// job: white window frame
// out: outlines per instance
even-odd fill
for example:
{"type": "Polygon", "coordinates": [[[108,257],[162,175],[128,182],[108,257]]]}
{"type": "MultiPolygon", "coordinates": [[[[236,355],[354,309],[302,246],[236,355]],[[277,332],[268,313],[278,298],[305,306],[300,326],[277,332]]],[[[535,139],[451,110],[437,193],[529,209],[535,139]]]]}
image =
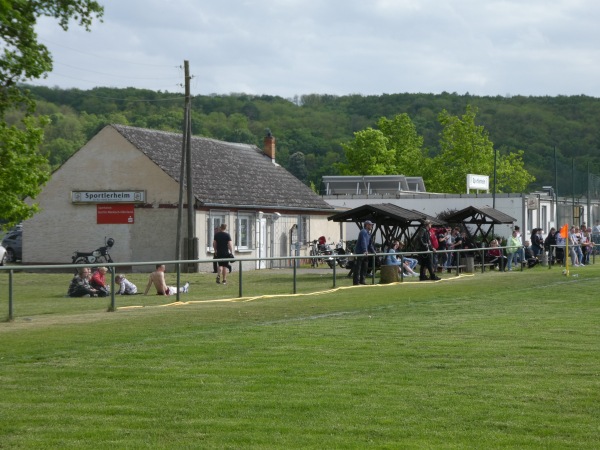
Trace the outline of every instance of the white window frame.
{"type": "Polygon", "coordinates": [[[213,243],[214,239],[215,230],[219,228],[222,223],[227,224],[228,220],[228,212],[218,211],[210,211],[207,220],[207,227],[206,250],[209,253],[214,253],[213,243]]]}
{"type": "Polygon", "coordinates": [[[235,242],[235,246],[237,250],[242,251],[246,250],[249,251],[255,249],[255,226],[257,218],[256,213],[250,212],[238,212],[236,219],[235,242]]]}

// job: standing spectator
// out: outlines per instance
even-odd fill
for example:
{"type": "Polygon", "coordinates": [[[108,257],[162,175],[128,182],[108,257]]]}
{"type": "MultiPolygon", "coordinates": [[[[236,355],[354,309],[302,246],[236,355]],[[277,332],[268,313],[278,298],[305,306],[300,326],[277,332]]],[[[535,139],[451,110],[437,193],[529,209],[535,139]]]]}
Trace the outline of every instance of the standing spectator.
{"type": "Polygon", "coordinates": [[[93,274],[90,281],[90,286],[96,289],[99,297],[105,297],[110,295],[110,288],[106,282],[105,275],[109,270],[105,267],[99,267],[93,274]]]}
{"type": "Polygon", "coordinates": [[[437,230],[431,227],[429,231],[432,247],[436,252],[432,254],[432,267],[435,269],[437,265],[437,253],[438,247],[439,249],[439,243],[437,237],[437,230]]]}
{"type": "Polygon", "coordinates": [[[518,237],[518,232],[515,228],[512,233],[512,236],[508,239],[507,246],[508,262],[507,267],[508,271],[512,271],[512,266],[513,262],[516,262],[518,257],[518,253],[521,247],[520,241],[518,237]]]}
{"type": "Polygon", "coordinates": [[[437,249],[439,253],[437,256],[437,264],[433,266],[436,267],[438,263],[441,266],[445,266],[447,259],[447,255],[449,255],[445,252],[447,249],[447,242],[449,233],[445,228],[441,228],[437,230],[437,237],[438,245],[437,249]]]}
{"type": "Polygon", "coordinates": [[[421,281],[430,280],[440,280],[440,278],[435,275],[433,268],[433,253],[437,252],[432,246],[430,233],[431,227],[431,221],[426,220],[417,237],[418,252],[427,252],[419,254],[420,270],[419,277],[421,281]],[[426,275],[427,270],[429,273],[429,279],[426,275]]]}
{"type": "Polygon", "coordinates": [[[539,257],[542,253],[544,249],[544,240],[542,236],[542,232],[541,228],[535,228],[532,230],[531,241],[530,239],[531,244],[531,248],[535,257],[539,257]]]}
{"type": "MultiPolygon", "coordinates": [[[[458,249],[462,248],[462,237],[460,233],[460,228],[456,227],[452,230],[451,237],[451,243],[449,246],[450,249],[458,249]]],[[[457,260],[457,254],[453,252],[449,254],[449,262],[447,265],[448,267],[454,265],[457,260]]]]}
{"type": "Polygon", "coordinates": [[[580,237],[579,228],[572,226],[569,231],[569,235],[568,237],[569,241],[569,245],[570,255],[573,267],[583,266],[582,261],[583,255],[580,246],[580,237]]]}
{"type": "Polygon", "coordinates": [[[548,256],[548,262],[551,266],[555,263],[555,249],[557,242],[556,230],[553,226],[549,231],[548,235],[544,241],[544,248],[546,252],[547,250],[548,256]]]}
{"type": "MultiPolygon", "coordinates": [[[[215,234],[213,242],[213,248],[216,255],[217,259],[228,258],[233,258],[233,251],[232,240],[230,234],[226,232],[227,226],[226,224],[221,224],[219,232],[215,234]]],[[[219,273],[217,274],[216,283],[226,285],[226,278],[228,271],[229,261],[218,261],[219,273]]]]}
{"type": "Polygon", "coordinates": [[[590,256],[593,250],[593,246],[591,228],[581,228],[581,239],[580,243],[583,257],[582,260],[582,264],[586,265],[590,265],[590,256]]]}
{"type": "MultiPolygon", "coordinates": [[[[453,249],[454,245],[454,234],[452,228],[448,227],[447,229],[446,242],[446,249],[449,250],[453,249]]],[[[447,268],[452,265],[453,259],[453,253],[449,252],[447,253],[446,254],[446,260],[443,267],[447,268]]]]}
{"type": "Polygon", "coordinates": [[[365,285],[366,281],[365,279],[368,268],[368,253],[375,253],[375,249],[372,240],[371,231],[374,224],[370,220],[366,220],[363,225],[363,227],[359,233],[356,244],[354,254],[355,252],[355,258],[353,274],[353,285],[365,285]]]}
{"type": "Polygon", "coordinates": [[[131,282],[124,276],[124,275],[120,274],[115,277],[115,281],[119,286],[119,288],[115,294],[120,295],[132,295],[137,294],[137,286],[131,282]]]}
{"type": "Polygon", "coordinates": [[[516,225],[515,224],[514,229],[517,233],[517,238],[519,241],[519,249],[517,250],[518,260],[519,263],[524,263],[525,261],[525,257],[523,243],[522,236],[520,230],[520,226],[516,225]]]}
{"type": "Polygon", "coordinates": [[[562,237],[560,232],[556,232],[555,235],[556,242],[555,255],[555,262],[559,263],[562,265],[566,265],[565,252],[566,238],[562,237]]]}
{"type": "MultiPolygon", "coordinates": [[[[147,295],[149,290],[153,284],[156,289],[158,295],[164,295],[168,296],[173,295],[177,293],[177,288],[175,287],[167,286],[164,275],[166,268],[164,264],[156,264],[156,270],[150,274],[149,278],[148,283],[145,290],[144,295],[147,295]]],[[[185,285],[179,288],[179,292],[186,293],[189,291],[189,283],[186,282],[185,285]]]]}

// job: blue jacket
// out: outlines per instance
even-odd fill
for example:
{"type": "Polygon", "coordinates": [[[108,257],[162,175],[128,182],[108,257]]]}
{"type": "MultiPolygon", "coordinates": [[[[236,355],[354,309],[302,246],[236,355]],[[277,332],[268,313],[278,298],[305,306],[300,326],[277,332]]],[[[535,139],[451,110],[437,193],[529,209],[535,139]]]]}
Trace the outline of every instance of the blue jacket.
{"type": "Polygon", "coordinates": [[[371,239],[371,234],[364,227],[359,233],[357,241],[355,247],[355,254],[363,254],[367,252],[371,253],[375,253],[375,249],[371,239]]]}

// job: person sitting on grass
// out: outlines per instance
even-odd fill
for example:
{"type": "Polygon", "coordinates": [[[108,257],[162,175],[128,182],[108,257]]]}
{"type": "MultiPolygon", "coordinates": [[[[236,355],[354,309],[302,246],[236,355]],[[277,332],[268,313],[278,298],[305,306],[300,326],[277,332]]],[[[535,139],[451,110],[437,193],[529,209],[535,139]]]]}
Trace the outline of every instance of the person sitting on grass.
{"type": "Polygon", "coordinates": [[[93,274],[90,281],[90,285],[97,290],[99,297],[105,297],[110,295],[110,288],[106,282],[105,275],[109,270],[105,267],[99,267],[93,274]]]}
{"type": "Polygon", "coordinates": [[[90,268],[86,267],[82,267],[77,269],[77,273],[72,279],[68,289],[68,297],[98,297],[98,293],[96,289],[92,288],[89,281],[90,280],[91,272],[90,268]]]}
{"type": "MultiPolygon", "coordinates": [[[[156,270],[150,274],[149,278],[148,283],[145,290],[144,295],[147,295],[152,285],[156,287],[157,295],[165,295],[167,296],[174,295],[178,292],[176,287],[171,287],[166,285],[165,278],[164,274],[166,270],[166,266],[163,264],[156,264],[156,270]]],[[[184,293],[188,293],[189,289],[189,283],[186,282],[185,285],[179,288],[179,292],[184,293]]]]}
{"type": "Polygon", "coordinates": [[[131,282],[124,276],[124,275],[120,274],[115,277],[115,281],[119,286],[119,288],[115,294],[120,295],[133,295],[137,294],[137,286],[131,282]]]}

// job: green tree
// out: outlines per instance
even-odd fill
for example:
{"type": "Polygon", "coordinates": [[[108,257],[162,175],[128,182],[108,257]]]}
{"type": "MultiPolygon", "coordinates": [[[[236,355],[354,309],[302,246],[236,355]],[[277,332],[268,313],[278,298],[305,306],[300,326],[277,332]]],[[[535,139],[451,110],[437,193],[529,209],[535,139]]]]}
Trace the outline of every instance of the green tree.
{"type": "MultiPolygon", "coordinates": [[[[440,138],[440,154],[432,160],[425,180],[428,191],[454,193],[462,193],[466,191],[466,180],[467,174],[489,175],[493,183],[494,157],[494,147],[484,127],[475,124],[477,108],[467,105],[465,114],[461,117],[451,115],[445,109],[439,114],[438,119],[443,128],[440,138]]],[[[523,152],[516,152],[503,156],[496,153],[497,182],[496,192],[521,192],[535,178],[524,169],[522,158],[523,152]]]]}
{"type": "Polygon", "coordinates": [[[378,127],[388,139],[388,147],[394,150],[395,156],[395,162],[394,173],[414,176],[421,173],[426,165],[423,149],[423,137],[418,134],[415,126],[408,114],[404,113],[395,116],[392,120],[383,117],[378,120],[378,127]]]}
{"type": "Polygon", "coordinates": [[[413,123],[407,113],[396,115],[392,120],[382,117],[377,122],[378,129],[368,128],[355,134],[355,140],[343,146],[348,163],[337,164],[340,171],[347,175],[384,175],[403,174],[411,176],[421,175],[427,163],[423,149],[423,138],[419,136],[413,123]]]}
{"type": "Polygon", "coordinates": [[[0,217],[12,224],[30,217],[36,211],[36,206],[25,203],[25,197],[35,198],[40,191],[41,184],[49,178],[49,170],[46,159],[38,151],[43,139],[42,125],[46,124],[46,118],[31,119],[36,104],[27,91],[19,84],[29,80],[41,78],[52,69],[52,58],[46,46],[38,42],[35,26],[39,17],[50,17],[56,19],[63,30],[68,30],[69,22],[73,19],[88,30],[94,18],[101,18],[104,9],[94,0],[63,0],[58,2],[54,0],[0,0],[0,36],[2,40],[2,53],[0,57],[0,179],[0,217]],[[7,124],[5,116],[7,111],[23,108],[25,114],[19,126],[7,124]]]}
{"type": "Polygon", "coordinates": [[[0,215],[9,225],[17,223],[30,216],[37,211],[37,205],[29,205],[23,200],[27,197],[35,198],[40,192],[42,185],[49,179],[49,172],[46,158],[39,153],[38,148],[43,139],[42,127],[46,125],[48,120],[44,117],[36,118],[29,116],[23,119],[21,129],[14,126],[9,126],[4,122],[0,122],[0,193],[0,215]]]}
{"type": "Polygon", "coordinates": [[[343,144],[343,148],[348,162],[339,164],[340,172],[344,175],[383,175],[395,173],[395,150],[388,148],[389,140],[382,131],[369,127],[365,130],[359,131],[354,133],[354,140],[349,143],[343,144]]]}

